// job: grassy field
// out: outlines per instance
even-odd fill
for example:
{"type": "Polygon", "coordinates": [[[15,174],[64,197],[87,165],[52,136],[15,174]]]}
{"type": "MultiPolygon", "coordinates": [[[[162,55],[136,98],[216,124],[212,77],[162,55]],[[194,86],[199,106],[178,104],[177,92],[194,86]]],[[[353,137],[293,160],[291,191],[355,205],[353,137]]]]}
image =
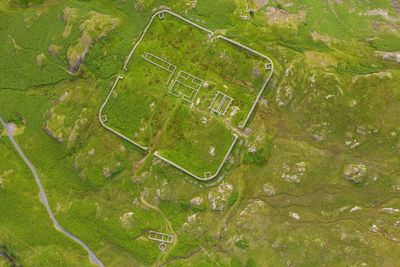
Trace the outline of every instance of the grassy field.
{"type": "MultiPolygon", "coordinates": [[[[57,219],[66,229],[84,241],[107,266],[316,266],[399,266],[400,253],[400,127],[400,65],[383,54],[399,51],[398,12],[389,1],[267,1],[185,1],[136,0],[116,1],[20,1],[0,1],[0,117],[17,125],[16,140],[36,168],[57,219]],[[275,72],[249,124],[221,172],[222,179],[212,187],[197,182],[106,130],[98,123],[98,112],[118,74],[124,75],[107,110],[123,108],[124,116],[113,121],[113,127],[131,127],[123,130],[167,155],[193,169],[216,168],[210,160],[209,146],[215,146],[216,159],[231,140],[219,136],[232,136],[225,119],[208,112],[207,108],[216,90],[224,90],[237,101],[241,95],[244,102],[232,104],[241,107],[230,122],[234,126],[240,124],[251,97],[259,91],[250,92],[249,88],[259,88],[264,76],[253,77],[253,66],[261,66],[256,59],[217,40],[210,41],[200,32],[168,16],[162,21],[156,19],[147,36],[134,55],[126,73],[122,72],[123,62],[153,13],[161,6],[169,6],[173,11],[270,56],[274,63],[275,72]],[[178,67],[208,82],[210,86],[199,91],[200,104],[192,106],[168,93],[165,83],[169,76],[141,58],[151,47],[152,53],[165,58],[178,67]],[[158,249],[158,243],[146,239],[150,230],[173,234],[175,240],[163,255],[158,249]],[[72,53],[67,51],[86,52],[78,67],[71,69],[72,53]],[[87,33],[91,40],[81,48],[79,44],[87,33]],[[229,64],[221,64],[219,51],[226,52],[221,59],[230,60],[229,64]],[[113,23],[96,24],[96,17],[113,23]],[[191,141],[197,139],[207,145],[201,146],[191,141]],[[207,118],[207,125],[201,122],[203,116],[207,118]],[[256,10],[251,16],[248,9],[256,10]]],[[[91,266],[86,252],[54,228],[40,200],[34,178],[0,127],[0,254],[0,265],[45,266],[91,266]]]]}

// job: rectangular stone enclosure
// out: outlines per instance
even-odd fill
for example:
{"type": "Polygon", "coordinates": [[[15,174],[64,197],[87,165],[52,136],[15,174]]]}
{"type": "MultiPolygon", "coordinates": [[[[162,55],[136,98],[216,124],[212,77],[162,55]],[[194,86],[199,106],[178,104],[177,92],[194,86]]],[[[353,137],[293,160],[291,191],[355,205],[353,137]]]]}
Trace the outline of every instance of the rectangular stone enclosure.
{"type": "Polygon", "coordinates": [[[237,139],[232,128],[241,128],[245,127],[273,71],[273,64],[266,56],[222,36],[217,36],[212,32],[170,11],[160,11],[153,16],[141,37],[132,50],[125,64],[126,73],[115,84],[101,109],[99,117],[104,127],[141,148],[146,150],[150,147],[157,152],[159,158],[170,164],[175,164],[188,174],[203,179],[212,179],[225,162],[237,139]]]}

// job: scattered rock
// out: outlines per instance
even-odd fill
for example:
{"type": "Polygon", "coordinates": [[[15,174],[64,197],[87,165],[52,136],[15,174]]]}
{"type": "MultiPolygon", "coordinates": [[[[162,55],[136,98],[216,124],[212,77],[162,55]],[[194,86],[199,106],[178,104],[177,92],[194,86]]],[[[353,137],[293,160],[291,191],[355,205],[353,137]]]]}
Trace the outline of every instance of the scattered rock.
{"type": "Polygon", "coordinates": [[[398,0],[390,0],[391,4],[396,12],[397,12],[397,13],[400,18],[400,1],[398,0]]]}
{"type": "Polygon", "coordinates": [[[376,9],[370,10],[363,13],[360,12],[359,15],[362,16],[362,15],[367,16],[380,16],[384,19],[393,22],[399,22],[400,20],[399,18],[395,18],[390,16],[388,10],[384,10],[380,8],[378,8],[376,9]]]}
{"type": "Polygon", "coordinates": [[[199,214],[197,213],[195,213],[187,218],[187,221],[183,223],[182,228],[182,230],[186,232],[190,235],[193,236],[198,236],[205,232],[204,231],[201,226],[201,222],[197,215],[199,214]]]}
{"type": "Polygon", "coordinates": [[[300,218],[299,214],[294,212],[289,212],[289,215],[294,218],[294,219],[299,220],[300,218]]]}
{"type": "Polygon", "coordinates": [[[211,190],[208,195],[209,202],[211,205],[213,210],[215,210],[222,211],[224,207],[225,207],[227,203],[229,198],[233,191],[233,186],[230,184],[224,181],[218,187],[211,190]]]}
{"type": "Polygon", "coordinates": [[[345,176],[344,179],[352,181],[356,184],[360,183],[365,176],[366,176],[367,170],[365,165],[361,164],[350,164],[345,168],[344,173],[345,176]]]}
{"type": "Polygon", "coordinates": [[[380,231],[377,225],[376,224],[372,224],[371,228],[370,226],[370,231],[376,233],[380,231]]]}
{"type": "Polygon", "coordinates": [[[88,153],[89,156],[94,156],[95,155],[95,151],[93,147],[88,153]]]}
{"type": "Polygon", "coordinates": [[[260,200],[256,200],[248,204],[239,214],[240,217],[243,217],[248,219],[248,215],[250,214],[254,214],[259,213],[264,209],[265,205],[265,203],[264,202],[260,200]]]}
{"type": "Polygon", "coordinates": [[[357,130],[357,133],[362,135],[366,135],[366,132],[364,127],[360,125],[359,127],[358,125],[356,132],[357,130]]]}
{"type": "Polygon", "coordinates": [[[261,76],[262,73],[261,72],[259,68],[255,65],[253,67],[252,76],[256,78],[257,77],[261,76]]]}
{"type": "Polygon", "coordinates": [[[234,116],[235,116],[237,112],[239,109],[239,107],[235,106],[232,107],[232,112],[230,114],[230,119],[234,116]]]}
{"type": "Polygon", "coordinates": [[[69,94],[68,90],[67,92],[65,92],[61,97],[60,95],[59,102],[60,102],[64,101],[67,97],[69,94]]]}
{"type": "Polygon", "coordinates": [[[301,176],[303,176],[306,170],[305,166],[306,166],[305,162],[297,162],[299,163],[295,163],[294,166],[289,167],[287,163],[284,163],[282,166],[283,172],[281,173],[281,177],[286,181],[290,183],[300,183],[301,181],[301,176]]]}
{"type": "Polygon", "coordinates": [[[255,153],[257,150],[255,146],[249,146],[248,148],[248,152],[253,153],[255,153]]]}
{"type": "Polygon", "coordinates": [[[383,208],[382,210],[386,212],[391,214],[396,213],[398,213],[400,210],[399,209],[389,208],[383,208]]]}
{"type": "Polygon", "coordinates": [[[191,198],[190,204],[191,202],[191,206],[200,206],[203,202],[203,198],[199,196],[196,197],[192,199],[191,198]]]}
{"type": "Polygon", "coordinates": [[[109,168],[108,167],[104,167],[103,170],[103,175],[107,178],[111,177],[111,173],[109,168]]]}
{"type": "Polygon", "coordinates": [[[209,152],[210,155],[214,157],[215,155],[215,147],[212,147],[211,145],[209,152]]]}
{"type": "Polygon", "coordinates": [[[377,56],[381,56],[383,59],[388,60],[394,61],[398,63],[400,63],[400,52],[390,52],[376,51],[375,54],[377,56]]]}
{"type": "Polygon", "coordinates": [[[43,60],[47,57],[42,53],[36,56],[36,62],[39,67],[43,65],[42,64],[43,60]]]}
{"type": "Polygon", "coordinates": [[[261,97],[260,100],[259,99],[261,105],[263,105],[267,110],[268,108],[268,102],[265,98],[261,97]]]}
{"type": "Polygon", "coordinates": [[[349,207],[345,206],[339,209],[340,211],[341,212],[342,212],[348,209],[348,208],[349,207]]]}
{"type": "Polygon", "coordinates": [[[263,185],[263,189],[264,193],[266,193],[267,196],[274,196],[276,193],[274,188],[272,184],[268,183],[263,185]]]}
{"type": "Polygon", "coordinates": [[[392,74],[390,72],[386,71],[380,71],[382,72],[378,72],[369,74],[363,74],[357,75],[352,78],[352,83],[356,83],[360,78],[369,79],[371,77],[376,77],[381,79],[390,78],[388,79],[392,78],[392,74]]]}
{"type": "Polygon", "coordinates": [[[126,225],[127,224],[128,224],[133,215],[133,212],[128,212],[126,213],[121,216],[120,215],[120,219],[121,223],[126,225]]]}
{"type": "Polygon", "coordinates": [[[280,85],[277,89],[276,98],[276,102],[277,102],[279,106],[286,106],[292,99],[293,94],[292,93],[292,87],[289,85],[288,85],[283,88],[280,85]]]}
{"type": "Polygon", "coordinates": [[[292,29],[297,31],[297,27],[301,22],[305,21],[306,16],[306,12],[304,10],[300,10],[298,14],[288,13],[286,10],[269,6],[264,11],[268,19],[267,23],[276,27],[281,28],[287,28],[292,29]]]}
{"type": "Polygon", "coordinates": [[[321,123],[312,125],[309,130],[310,134],[310,136],[316,140],[317,142],[321,142],[326,139],[327,135],[332,132],[329,129],[330,124],[327,122],[323,122],[321,123]]]}
{"type": "Polygon", "coordinates": [[[356,99],[352,99],[349,104],[350,107],[355,107],[357,104],[357,100],[356,99]]]}
{"type": "Polygon", "coordinates": [[[396,181],[398,182],[397,183],[393,185],[392,184],[392,189],[398,191],[400,191],[400,179],[396,181]]]}
{"type": "Polygon", "coordinates": [[[62,134],[60,131],[57,136],[53,134],[53,132],[46,126],[44,129],[44,130],[48,135],[59,143],[62,143],[63,141],[62,134]]]}
{"type": "Polygon", "coordinates": [[[361,207],[357,206],[355,206],[349,211],[351,212],[358,211],[356,210],[361,210],[361,207]]]}
{"type": "Polygon", "coordinates": [[[48,49],[48,52],[52,57],[56,58],[58,53],[59,53],[59,51],[63,49],[63,46],[59,46],[52,44],[51,44],[48,49]]]}
{"type": "Polygon", "coordinates": [[[80,153],[77,153],[79,154],[75,156],[74,161],[73,167],[76,171],[79,167],[79,163],[78,161],[79,159],[80,153]]]}

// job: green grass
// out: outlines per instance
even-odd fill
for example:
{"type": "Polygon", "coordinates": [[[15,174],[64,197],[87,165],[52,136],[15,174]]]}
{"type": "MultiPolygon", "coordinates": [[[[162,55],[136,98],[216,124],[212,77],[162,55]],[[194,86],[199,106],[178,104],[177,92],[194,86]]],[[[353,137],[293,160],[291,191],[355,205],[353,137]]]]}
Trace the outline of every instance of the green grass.
{"type": "MultiPolygon", "coordinates": [[[[257,7],[257,2],[199,1],[195,7],[186,1],[76,1],[70,0],[18,5],[0,1],[0,63],[0,94],[0,116],[17,124],[19,134],[14,137],[36,168],[56,217],[65,228],[83,240],[107,266],[257,266],[318,265],[341,266],[369,264],[383,266],[399,266],[399,245],[391,238],[399,238],[398,213],[388,213],[384,208],[398,209],[400,127],[400,74],[397,63],[375,56],[375,50],[397,51],[396,23],[377,16],[358,15],[377,8],[385,9],[392,18],[397,16],[388,0],[354,2],[348,1],[270,1],[265,7],[257,7]],[[168,6],[178,13],[270,56],[274,62],[275,73],[248,126],[221,172],[222,181],[214,187],[207,187],[104,129],[98,122],[98,112],[117,75],[121,73],[124,60],[154,11],[158,6],[168,6]],[[88,17],[90,10],[121,20],[119,26],[92,45],[77,75],[70,75],[60,67],[68,68],[67,50],[78,42],[82,33],[78,28],[88,17]],[[269,6],[278,7],[292,14],[280,13],[282,19],[305,12],[304,20],[288,27],[271,23],[265,12],[269,6]],[[159,252],[157,243],[147,239],[149,229],[174,234],[176,243],[169,245],[165,255],[159,252]],[[368,171],[359,184],[344,179],[344,170],[353,164],[364,164],[368,171]],[[66,6],[79,10],[67,39],[61,36],[65,29],[62,13],[66,6]],[[246,5],[257,10],[251,20],[240,20],[241,11],[246,12],[246,5]],[[222,210],[214,210],[212,202],[215,196],[224,197],[222,210]],[[282,174],[301,175],[299,183],[287,182],[282,174]],[[47,126],[52,134],[62,133],[62,142],[56,141],[43,130],[47,126]],[[51,45],[62,47],[54,57],[47,51],[51,45]],[[141,193],[146,201],[158,208],[160,213],[141,202],[141,193]],[[221,184],[232,186],[230,193],[224,194],[221,184]],[[191,205],[192,200],[201,198],[200,206],[191,205]],[[42,53],[45,57],[38,66],[36,59],[42,53]],[[352,149],[347,142],[360,144],[352,149]],[[303,161],[305,172],[298,170],[303,161]],[[362,209],[350,212],[356,205],[362,209]],[[67,91],[69,96],[59,101],[67,91]]],[[[252,78],[253,65],[263,64],[250,55],[216,40],[209,42],[201,32],[166,16],[164,21],[156,20],[116,89],[118,94],[106,108],[110,123],[133,138],[136,131],[140,142],[146,143],[189,168],[201,171],[216,168],[209,154],[209,146],[215,146],[216,159],[232,142],[232,133],[225,127],[223,119],[209,113],[207,108],[217,90],[223,89],[237,101],[240,109],[229,123],[239,125],[265,77],[252,78]],[[169,94],[164,86],[167,76],[140,58],[148,49],[152,49],[184,70],[210,81],[208,89],[198,92],[203,101],[192,110],[187,104],[169,94]],[[202,115],[209,118],[207,125],[200,122],[202,115]],[[228,62],[217,51],[225,51],[228,62]],[[250,78],[252,86],[241,86],[250,78]],[[144,124],[149,125],[143,132],[139,130],[144,124]],[[179,33],[175,26],[183,27],[179,33]]],[[[3,183],[0,187],[0,250],[15,258],[15,264],[26,266],[90,265],[86,252],[54,229],[39,199],[37,187],[28,169],[6,137],[0,138],[0,176],[3,183]],[[14,168],[10,175],[3,172],[14,168]]],[[[0,265],[10,266],[10,261],[1,256],[0,265]]]]}

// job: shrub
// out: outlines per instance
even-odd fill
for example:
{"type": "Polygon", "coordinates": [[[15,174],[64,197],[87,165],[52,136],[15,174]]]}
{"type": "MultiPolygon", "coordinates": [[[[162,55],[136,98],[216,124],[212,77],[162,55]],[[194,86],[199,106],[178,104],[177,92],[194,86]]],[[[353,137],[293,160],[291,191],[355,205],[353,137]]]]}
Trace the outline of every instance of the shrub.
{"type": "Polygon", "coordinates": [[[400,49],[400,37],[392,35],[386,35],[381,38],[373,40],[372,40],[369,42],[370,46],[377,50],[384,51],[399,51],[400,49]]]}
{"type": "Polygon", "coordinates": [[[235,245],[238,247],[242,249],[246,249],[249,245],[248,241],[245,239],[241,239],[237,241],[236,240],[235,245]]]}
{"type": "Polygon", "coordinates": [[[383,66],[379,64],[378,65],[374,65],[369,63],[361,63],[355,64],[348,63],[344,64],[339,64],[337,68],[337,72],[340,74],[348,74],[354,76],[358,75],[375,73],[381,71],[383,68],[383,66]]]}
{"type": "Polygon", "coordinates": [[[239,197],[239,193],[235,191],[235,192],[232,193],[228,200],[228,205],[232,206],[237,201],[239,197]]]}
{"type": "Polygon", "coordinates": [[[250,258],[247,260],[246,267],[257,267],[257,264],[255,259],[254,258],[250,258]]]}
{"type": "Polygon", "coordinates": [[[242,265],[241,261],[235,258],[232,258],[231,261],[231,267],[242,267],[242,265]]]}
{"type": "Polygon", "coordinates": [[[243,162],[249,164],[262,164],[266,161],[268,154],[267,156],[267,151],[261,148],[262,149],[259,149],[255,152],[250,152],[246,151],[245,156],[244,154],[243,162]]]}

